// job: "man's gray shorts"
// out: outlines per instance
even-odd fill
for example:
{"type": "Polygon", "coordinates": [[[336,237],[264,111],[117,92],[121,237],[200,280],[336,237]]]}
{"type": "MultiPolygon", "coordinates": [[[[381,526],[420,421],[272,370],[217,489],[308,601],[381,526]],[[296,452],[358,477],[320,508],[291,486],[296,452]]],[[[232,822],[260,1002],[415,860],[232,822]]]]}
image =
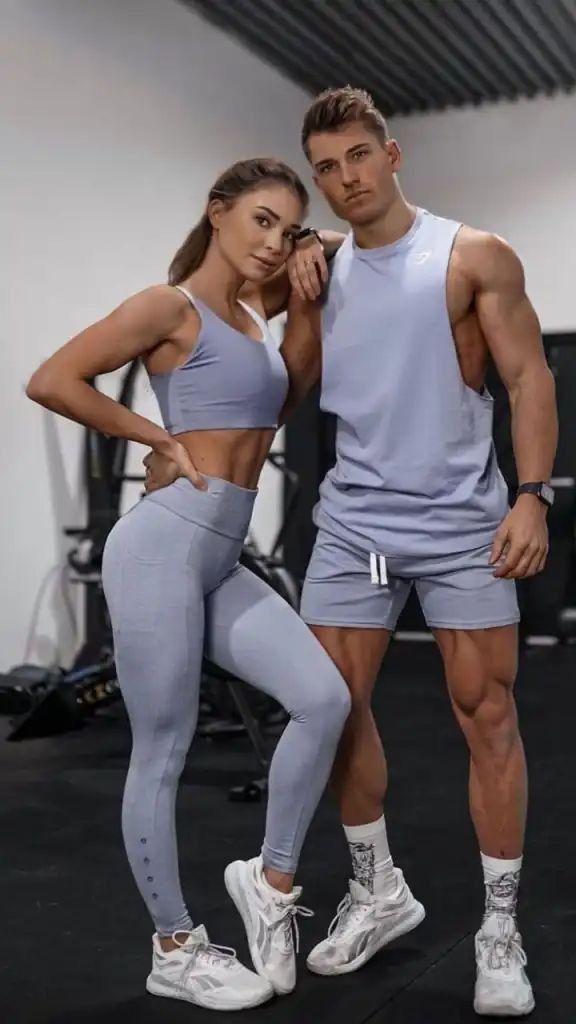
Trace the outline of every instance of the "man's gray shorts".
{"type": "Polygon", "coordinates": [[[514,581],[496,578],[489,562],[491,547],[487,546],[454,554],[434,556],[392,557],[380,559],[320,529],[308,568],[301,599],[301,616],[309,625],[326,625],[394,629],[414,584],[428,628],[479,629],[518,623],[520,617],[514,581]]]}

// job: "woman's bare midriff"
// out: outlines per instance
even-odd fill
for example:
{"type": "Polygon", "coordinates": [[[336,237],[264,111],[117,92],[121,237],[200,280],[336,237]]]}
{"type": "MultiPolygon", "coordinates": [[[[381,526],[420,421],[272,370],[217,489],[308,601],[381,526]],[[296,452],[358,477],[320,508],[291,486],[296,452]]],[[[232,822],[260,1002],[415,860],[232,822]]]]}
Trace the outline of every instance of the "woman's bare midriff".
{"type": "Polygon", "coordinates": [[[177,439],[186,449],[197,470],[207,475],[225,479],[243,488],[256,489],[261,471],[275,435],[276,429],[225,429],[217,430],[193,431],[177,435],[177,439]]]}

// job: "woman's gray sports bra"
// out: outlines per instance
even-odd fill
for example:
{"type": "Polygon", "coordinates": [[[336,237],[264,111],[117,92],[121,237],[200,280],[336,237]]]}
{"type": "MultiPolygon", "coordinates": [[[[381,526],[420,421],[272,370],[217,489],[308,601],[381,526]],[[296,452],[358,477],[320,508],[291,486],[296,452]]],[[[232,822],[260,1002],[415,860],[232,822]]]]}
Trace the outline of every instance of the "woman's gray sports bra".
{"type": "Polygon", "coordinates": [[[159,374],[149,374],[150,383],[158,401],[165,429],[174,435],[194,430],[252,428],[275,428],[288,390],[287,369],[266,321],[248,305],[241,303],[262,331],[262,342],[256,341],[229,325],[200,300],[178,285],[177,287],[197,311],[201,322],[200,332],[193,351],[185,363],[171,371],[159,374]]]}

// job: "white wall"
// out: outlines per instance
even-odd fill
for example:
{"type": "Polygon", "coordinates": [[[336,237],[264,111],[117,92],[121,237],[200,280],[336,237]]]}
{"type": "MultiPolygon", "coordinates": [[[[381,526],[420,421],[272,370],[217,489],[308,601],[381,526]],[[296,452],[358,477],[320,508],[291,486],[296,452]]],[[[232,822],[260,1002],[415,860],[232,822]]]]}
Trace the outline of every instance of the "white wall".
{"type": "MultiPolygon", "coordinates": [[[[172,0],[0,0],[3,52],[0,56],[0,95],[3,108],[3,184],[10,252],[2,273],[7,316],[2,323],[0,429],[2,440],[0,467],[2,481],[0,671],[23,659],[68,664],[76,645],[72,610],[78,619],[77,588],[66,590],[61,569],[66,548],[61,526],[83,522],[80,458],[81,429],[44,412],[24,398],[23,389],[32,370],[61,343],[134,291],[165,278],[167,263],[198,215],[215,174],[240,157],[270,153],[285,159],[309,177],[298,143],[300,122],[309,97],[230,39],[172,0]]],[[[255,521],[258,538],[267,545],[278,520],[281,491],[270,476],[264,478],[255,521]]],[[[155,412],[150,395],[141,387],[141,410],[155,412]]],[[[141,454],[133,453],[132,468],[137,468],[141,454]]]]}
{"type": "Polygon", "coordinates": [[[573,330],[576,326],[576,96],[572,94],[392,120],[389,127],[401,144],[404,160],[400,178],[406,198],[436,212],[500,234],[516,248],[525,265],[528,290],[545,330],[573,330]]]}
{"type": "MultiPolygon", "coordinates": [[[[309,97],[230,39],[172,0],[1,0],[0,102],[3,116],[2,190],[10,258],[3,261],[0,425],[2,450],[0,671],[23,659],[67,664],[75,649],[79,589],[65,586],[63,526],[83,521],[80,463],[81,429],[37,409],[22,393],[31,371],[64,340],[111,308],[126,295],[164,277],[170,258],[199,212],[213,177],[234,159],[266,152],[281,156],[310,178],[298,144],[300,121],[309,97]]],[[[576,99],[571,96],[392,121],[405,153],[401,178],[407,197],[438,211],[496,231],[512,241],[525,262],[530,292],[546,329],[574,328],[576,211],[576,99]]],[[[279,518],[280,492],[272,470],[263,477],[255,519],[256,537],[267,546],[279,518]]],[[[142,383],[139,390],[139,409],[155,416],[154,402],[142,383]]],[[[325,206],[312,205],[312,222],[331,223],[325,206]]],[[[134,445],[130,468],[136,471],[141,455],[134,445]]]]}

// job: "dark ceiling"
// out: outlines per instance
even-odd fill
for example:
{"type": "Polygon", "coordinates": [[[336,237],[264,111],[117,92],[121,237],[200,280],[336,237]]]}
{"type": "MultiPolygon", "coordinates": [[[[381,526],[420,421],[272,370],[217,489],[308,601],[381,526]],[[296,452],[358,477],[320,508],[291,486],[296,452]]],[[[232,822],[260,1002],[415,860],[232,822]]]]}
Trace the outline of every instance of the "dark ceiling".
{"type": "Polygon", "coordinates": [[[189,6],[235,37],[310,93],[349,83],[370,90],[385,115],[402,114],[573,90],[576,85],[576,0],[183,0],[189,6]]]}

